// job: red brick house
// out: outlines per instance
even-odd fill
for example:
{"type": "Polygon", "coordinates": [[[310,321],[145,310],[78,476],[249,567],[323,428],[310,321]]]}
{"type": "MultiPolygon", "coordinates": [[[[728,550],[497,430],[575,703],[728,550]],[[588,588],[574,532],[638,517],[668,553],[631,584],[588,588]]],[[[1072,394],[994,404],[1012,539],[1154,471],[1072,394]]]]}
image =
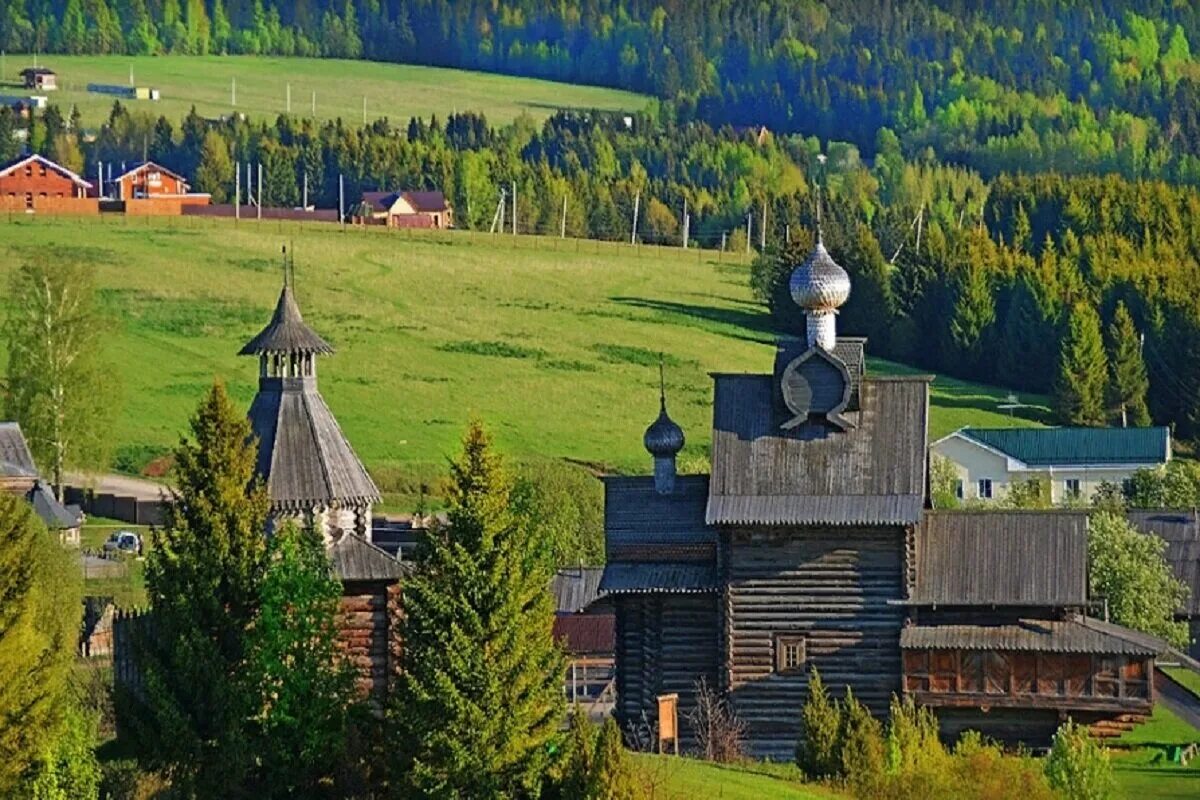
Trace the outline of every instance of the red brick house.
{"type": "Polygon", "coordinates": [[[116,199],[126,200],[133,199],[148,199],[158,197],[175,197],[188,195],[190,187],[186,179],[172,170],[151,161],[134,163],[121,174],[113,179],[116,192],[116,199]]]}
{"type": "Polygon", "coordinates": [[[85,198],[93,185],[74,172],[38,154],[19,156],[0,167],[0,198],[6,199],[10,211],[15,206],[33,209],[36,200],[45,198],[76,199],[85,198]]]}

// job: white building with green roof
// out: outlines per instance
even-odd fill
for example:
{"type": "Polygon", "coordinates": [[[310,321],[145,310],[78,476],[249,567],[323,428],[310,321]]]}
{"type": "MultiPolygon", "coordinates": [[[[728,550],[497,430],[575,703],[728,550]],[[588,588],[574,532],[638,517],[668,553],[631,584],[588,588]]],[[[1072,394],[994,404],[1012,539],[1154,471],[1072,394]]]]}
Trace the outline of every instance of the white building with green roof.
{"type": "Polygon", "coordinates": [[[1085,428],[1063,427],[1033,428],[976,428],[966,427],[934,442],[930,446],[931,453],[946,458],[954,465],[957,475],[957,494],[960,499],[989,501],[1003,499],[1012,484],[1040,478],[1049,481],[1052,502],[1058,504],[1077,498],[1089,501],[1102,482],[1121,484],[1139,470],[1161,468],[1171,459],[1170,431],[1165,427],[1131,428],[1085,428]]]}

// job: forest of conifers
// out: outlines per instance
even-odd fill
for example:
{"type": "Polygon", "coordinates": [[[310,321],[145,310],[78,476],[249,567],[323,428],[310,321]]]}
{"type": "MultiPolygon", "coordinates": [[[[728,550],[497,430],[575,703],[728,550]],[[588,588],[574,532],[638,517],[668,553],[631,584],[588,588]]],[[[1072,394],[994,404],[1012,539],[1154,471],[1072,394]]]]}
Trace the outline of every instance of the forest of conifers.
{"type": "MultiPolygon", "coordinates": [[[[367,127],[299,119],[159,119],[118,106],[93,139],[72,125],[70,109],[50,109],[32,122],[28,144],[75,168],[149,156],[185,173],[219,202],[232,197],[234,162],[262,162],[264,204],[296,205],[307,183],[310,203],[336,206],[339,175],[352,202],[362,189],[435,188],[448,192],[460,227],[488,229],[501,187],[517,186],[520,231],[558,234],[564,214],[567,234],[628,240],[636,201],[641,240],[678,245],[685,202],[693,244],[747,246],[773,251],[790,238],[801,247],[812,241],[816,183],[824,187],[825,241],[856,280],[840,329],[871,336],[870,351],[929,369],[1029,390],[1092,395],[1061,418],[1092,425],[1118,419],[1108,361],[1143,360],[1151,382],[1146,396],[1155,422],[1176,424],[1179,437],[1200,435],[1200,191],[1200,64],[1190,53],[1200,42],[1200,11],[1190,4],[1148,0],[1131,13],[1126,3],[1029,2],[986,9],[962,2],[570,2],[312,0],[290,3],[250,0],[0,0],[0,47],[75,52],[242,52],[354,57],[468,67],[637,88],[658,98],[627,127],[619,117],[561,112],[540,127],[525,117],[499,129],[469,111],[443,120],[378,121],[367,127]],[[1118,304],[1128,310],[1133,325],[1116,324],[1118,304]]],[[[776,277],[765,258],[755,288],[783,316],[776,277]]],[[[0,112],[0,156],[18,147],[5,132],[26,123],[0,112]]]]}

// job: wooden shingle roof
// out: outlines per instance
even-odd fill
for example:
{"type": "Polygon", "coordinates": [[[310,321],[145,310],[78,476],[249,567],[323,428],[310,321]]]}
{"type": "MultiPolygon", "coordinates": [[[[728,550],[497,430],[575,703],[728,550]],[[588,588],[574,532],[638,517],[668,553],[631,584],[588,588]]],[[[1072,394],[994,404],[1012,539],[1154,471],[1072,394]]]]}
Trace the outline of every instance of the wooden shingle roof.
{"type": "Polygon", "coordinates": [[[653,477],[604,477],[606,550],[609,560],[621,559],[623,549],[653,547],[670,548],[693,545],[716,547],[717,531],[705,524],[705,507],[708,495],[709,476],[677,476],[674,491],[666,494],[657,493],[653,477]]]}
{"type": "Polygon", "coordinates": [[[327,550],[332,563],[335,574],[341,581],[390,582],[400,579],[409,568],[408,564],[399,561],[380,548],[354,533],[346,533],[327,550]]]}
{"type": "Polygon", "coordinates": [[[286,282],[282,289],[271,319],[265,328],[261,331],[242,348],[238,355],[255,355],[267,353],[329,354],[334,352],[333,348],[304,322],[290,285],[286,282]]]}
{"type": "Polygon", "coordinates": [[[1137,510],[1128,512],[1129,521],[1142,532],[1154,535],[1166,542],[1166,559],[1176,577],[1190,588],[1190,594],[1185,606],[1181,611],[1190,616],[1200,615],[1200,516],[1194,511],[1164,511],[1137,510]]]}
{"type": "Polygon", "coordinates": [[[1058,511],[928,511],[916,532],[915,581],[910,602],[925,605],[962,606],[1083,606],[1087,600],[1087,513],[1058,511]]]}
{"type": "Polygon", "coordinates": [[[1021,619],[1015,624],[987,625],[945,625],[911,626],[902,629],[900,643],[901,649],[1014,651],[1142,656],[1154,656],[1169,650],[1169,644],[1153,637],[1100,621],[1083,618],[1062,620],[1021,619]]]}
{"type": "Polygon", "coordinates": [[[711,484],[706,516],[708,524],[814,525],[907,525],[919,522],[925,502],[925,480],[928,378],[920,377],[862,379],[858,411],[845,413],[853,426],[844,432],[809,424],[787,431],[782,430],[775,377],[768,375],[717,375],[715,389],[711,484]]]}
{"type": "Polygon", "coordinates": [[[556,571],[551,587],[556,603],[556,612],[560,614],[575,614],[584,611],[601,597],[599,588],[604,567],[575,567],[573,568],[562,568],[556,571]]]}
{"type": "Polygon", "coordinates": [[[257,471],[265,480],[273,509],[302,512],[318,505],[338,504],[344,507],[363,507],[379,501],[381,497],[378,489],[346,439],[333,415],[317,390],[315,378],[278,378],[262,380],[249,412],[249,419],[258,443],[257,471]]]}

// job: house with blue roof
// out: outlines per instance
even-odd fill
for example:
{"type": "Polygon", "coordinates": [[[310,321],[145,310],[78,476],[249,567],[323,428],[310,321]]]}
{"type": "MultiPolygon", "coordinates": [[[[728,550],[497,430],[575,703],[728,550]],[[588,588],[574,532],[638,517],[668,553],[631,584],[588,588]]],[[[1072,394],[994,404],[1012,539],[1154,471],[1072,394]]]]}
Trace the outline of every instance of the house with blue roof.
{"type": "Polygon", "coordinates": [[[1120,485],[1140,469],[1162,468],[1171,458],[1170,432],[1167,427],[1117,428],[1053,427],[1049,428],[978,428],[966,427],[932,443],[931,452],[953,463],[958,476],[956,489],[959,499],[988,501],[1003,498],[1013,484],[1035,479],[1049,481],[1052,503],[1065,503],[1073,499],[1090,500],[1102,482],[1120,485]]]}

